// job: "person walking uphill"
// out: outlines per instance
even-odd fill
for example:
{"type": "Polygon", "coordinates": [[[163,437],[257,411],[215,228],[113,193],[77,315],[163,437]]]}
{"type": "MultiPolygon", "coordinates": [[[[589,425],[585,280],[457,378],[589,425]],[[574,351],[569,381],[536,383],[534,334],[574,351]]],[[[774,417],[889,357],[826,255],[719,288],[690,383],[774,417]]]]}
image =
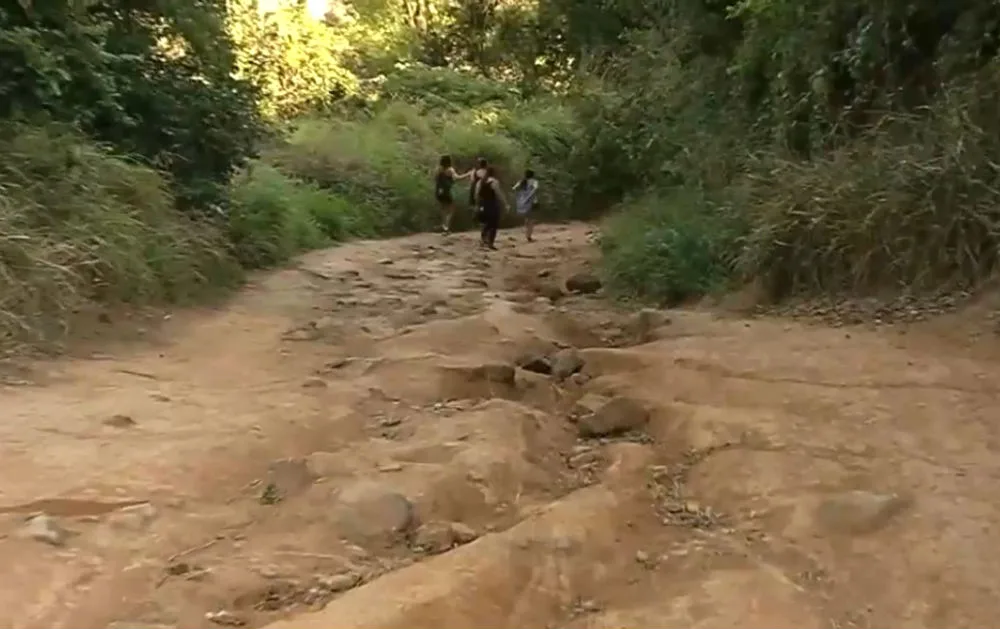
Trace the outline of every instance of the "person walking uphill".
{"type": "Polygon", "coordinates": [[[442,230],[445,234],[449,233],[455,208],[452,190],[454,183],[457,179],[463,179],[472,177],[476,171],[471,170],[461,175],[457,174],[453,166],[451,155],[444,155],[440,159],[435,179],[435,196],[441,206],[442,214],[442,230]]]}
{"type": "Polygon", "coordinates": [[[533,170],[527,169],[523,177],[513,188],[515,195],[515,204],[517,214],[523,218],[524,222],[526,241],[533,242],[533,234],[534,220],[532,214],[536,204],[538,185],[533,170]]]}
{"type": "Polygon", "coordinates": [[[480,209],[480,214],[483,225],[481,235],[482,245],[490,249],[496,250],[495,242],[502,213],[506,206],[506,202],[503,197],[498,179],[494,168],[491,166],[486,169],[485,177],[479,184],[478,202],[480,209]]]}
{"type": "Polygon", "coordinates": [[[471,172],[471,181],[469,193],[469,204],[474,213],[478,213],[480,208],[478,199],[479,185],[486,176],[486,172],[488,165],[487,159],[482,158],[478,158],[476,166],[471,172]]]}

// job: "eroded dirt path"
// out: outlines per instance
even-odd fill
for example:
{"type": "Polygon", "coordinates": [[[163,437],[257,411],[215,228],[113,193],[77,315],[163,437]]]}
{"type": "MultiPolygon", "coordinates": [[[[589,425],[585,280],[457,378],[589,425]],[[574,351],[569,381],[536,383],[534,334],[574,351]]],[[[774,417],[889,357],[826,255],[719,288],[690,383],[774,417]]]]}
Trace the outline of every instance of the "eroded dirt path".
{"type": "Polygon", "coordinates": [[[4,388],[0,441],[0,625],[20,628],[268,626],[274,629],[338,628],[661,627],[983,627],[1000,615],[1000,566],[990,549],[1000,547],[1000,384],[995,360],[943,344],[900,341],[894,333],[836,330],[691,312],[629,314],[585,295],[562,295],[566,279],[585,268],[590,251],[586,226],[541,229],[537,244],[516,243],[486,257],[470,245],[474,236],[422,236],[389,242],[355,244],[311,255],[298,268],[267,275],[223,311],[180,315],[163,329],[164,342],[95,358],[40,365],[18,385],[4,388]]]}

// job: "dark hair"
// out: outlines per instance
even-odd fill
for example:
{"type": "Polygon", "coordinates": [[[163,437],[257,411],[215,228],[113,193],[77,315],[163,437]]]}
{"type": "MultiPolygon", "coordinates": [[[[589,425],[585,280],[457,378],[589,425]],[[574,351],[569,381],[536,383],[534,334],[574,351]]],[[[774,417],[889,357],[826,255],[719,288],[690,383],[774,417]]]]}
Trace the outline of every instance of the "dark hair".
{"type": "Polygon", "coordinates": [[[488,167],[488,163],[486,159],[481,157],[477,159],[477,168],[481,169],[486,168],[488,167]]]}
{"type": "Polygon", "coordinates": [[[526,169],[523,177],[518,183],[518,188],[522,189],[526,187],[529,179],[535,178],[535,172],[531,169],[526,169]]]}
{"type": "Polygon", "coordinates": [[[448,168],[452,166],[452,157],[449,155],[444,155],[440,157],[439,164],[441,168],[448,168]]]}

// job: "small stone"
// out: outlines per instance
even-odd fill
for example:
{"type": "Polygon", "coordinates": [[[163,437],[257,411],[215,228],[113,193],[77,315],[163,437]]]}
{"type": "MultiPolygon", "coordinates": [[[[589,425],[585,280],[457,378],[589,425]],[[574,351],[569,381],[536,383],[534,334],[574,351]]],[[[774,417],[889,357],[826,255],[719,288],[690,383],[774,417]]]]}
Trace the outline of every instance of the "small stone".
{"type": "Polygon", "coordinates": [[[405,539],[418,523],[414,507],[408,498],[379,482],[365,479],[349,484],[336,494],[333,516],[339,531],[348,541],[363,546],[376,546],[389,547],[405,539]]]}
{"type": "Polygon", "coordinates": [[[585,612],[591,613],[600,611],[601,607],[597,602],[589,599],[580,602],[580,609],[585,612]]]}
{"type": "Polygon", "coordinates": [[[670,324],[671,320],[668,314],[663,311],[647,308],[636,314],[631,326],[636,341],[640,343],[645,343],[655,339],[655,333],[656,329],[670,324]]]}
{"type": "Polygon", "coordinates": [[[389,258],[384,258],[379,260],[378,259],[378,264],[386,266],[394,264],[393,260],[389,258]]]}
{"type": "Polygon", "coordinates": [[[460,522],[452,522],[450,525],[452,535],[456,544],[466,544],[471,542],[478,538],[477,532],[469,526],[460,522]]]}
{"type": "Polygon", "coordinates": [[[46,514],[40,514],[29,519],[22,533],[24,537],[49,544],[53,546],[64,546],[70,534],[66,530],[59,525],[55,518],[46,514]]]}
{"type": "Polygon", "coordinates": [[[156,518],[158,514],[156,509],[151,503],[141,503],[141,504],[125,507],[114,512],[108,515],[107,519],[109,524],[114,527],[119,529],[135,531],[141,531],[148,527],[156,518]]]}
{"type": "Polygon", "coordinates": [[[451,526],[447,523],[441,522],[430,522],[419,527],[414,536],[414,546],[423,551],[432,554],[439,554],[450,550],[454,545],[455,541],[451,526]]]}
{"type": "Polygon", "coordinates": [[[527,371],[540,374],[548,375],[552,373],[552,364],[545,356],[529,355],[521,358],[517,362],[518,366],[527,371]]]}
{"type": "Polygon", "coordinates": [[[356,587],[361,581],[360,575],[350,572],[324,577],[319,580],[321,585],[328,590],[334,593],[342,592],[356,587]]]}
{"type": "Polygon", "coordinates": [[[586,374],[581,372],[576,372],[570,377],[570,381],[574,384],[578,386],[583,386],[587,384],[591,380],[590,376],[586,374]]]}
{"type": "Polygon", "coordinates": [[[601,289],[603,283],[593,274],[584,272],[575,274],[566,280],[566,287],[569,292],[584,294],[590,294],[595,293],[601,289]]]}
{"type": "Polygon", "coordinates": [[[554,378],[561,381],[580,371],[584,367],[584,362],[582,358],[576,350],[572,348],[568,348],[559,351],[552,357],[552,374],[554,378]]]}
{"type": "Polygon", "coordinates": [[[105,419],[103,423],[108,426],[116,428],[130,428],[136,426],[137,423],[131,416],[123,414],[116,414],[106,419],[105,419]]]}
{"type": "Polygon", "coordinates": [[[830,532],[853,534],[867,534],[878,530],[887,525],[890,520],[910,506],[911,500],[895,494],[884,494],[860,490],[855,490],[829,497],[818,506],[816,516],[820,524],[830,532]]]}
{"type": "Polygon", "coordinates": [[[378,468],[379,472],[387,473],[398,472],[404,469],[402,465],[398,463],[390,463],[381,466],[378,468]]]}
{"type": "Polygon", "coordinates": [[[211,622],[219,625],[237,627],[245,626],[247,623],[243,618],[231,612],[224,610],[213,612],[209,612],[205,614],[205,618],[211,622]]]}
{"type": "MultiPolygon", "coordinates": [[[[570,419],[575,421],[582,417],[593,415],[603,408],[610,400],[610,398],[597,394],[591,393],[586,393],[576,401],[570,413],[570,419]]],[[[588,451],[589,447],[584,446],[588,451]]]]}
{"type": "Polygon", "coordinates": [[[640,550],[635,553],[636,562],[642,564],[647,564],[650,562],[650,558],[649,554],[644,551],[640,550]]]}
{"type": "Polygon", "coordinates": [[[548,269],[544,269],[539,271],[538,270],[537,277],[541,278],[545,278],[550,276],[552,271],[548,269]]]}
{"type": "Polygon", "coordinates": [[[587,438],[611,436],[639,429],[645,426],[649,419],[649,413],[643,405],[632,398],[617,396],[608,401],[595,412],[578,418],[577,423],[580,436],[587,438]]]}
{"type": "Polygon", "coordinates": [[[327,387],[327,382],[321,378],[317,377],[310,377],[305,380],[302,385],[303,388],[323,388],[327,387]]]}

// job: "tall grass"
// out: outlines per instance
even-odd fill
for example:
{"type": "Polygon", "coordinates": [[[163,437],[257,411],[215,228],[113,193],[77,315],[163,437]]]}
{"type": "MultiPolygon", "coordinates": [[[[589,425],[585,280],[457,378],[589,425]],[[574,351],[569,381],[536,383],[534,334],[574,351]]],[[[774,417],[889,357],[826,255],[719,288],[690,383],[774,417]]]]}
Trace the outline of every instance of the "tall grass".
{"type": "Polygon", "coordinates": [[[152,170],[114,156],[61,128],[5,127],[0,132],[0,343],[5,348],[17,343],[49,343],[65,337],[77,316],[108,304],[144,305],[188,301],[239,282],[242,270],[228,252],[228,246],[221,232],[205,224],[196,224],[177,211],[164,179],[152,170]]]}

